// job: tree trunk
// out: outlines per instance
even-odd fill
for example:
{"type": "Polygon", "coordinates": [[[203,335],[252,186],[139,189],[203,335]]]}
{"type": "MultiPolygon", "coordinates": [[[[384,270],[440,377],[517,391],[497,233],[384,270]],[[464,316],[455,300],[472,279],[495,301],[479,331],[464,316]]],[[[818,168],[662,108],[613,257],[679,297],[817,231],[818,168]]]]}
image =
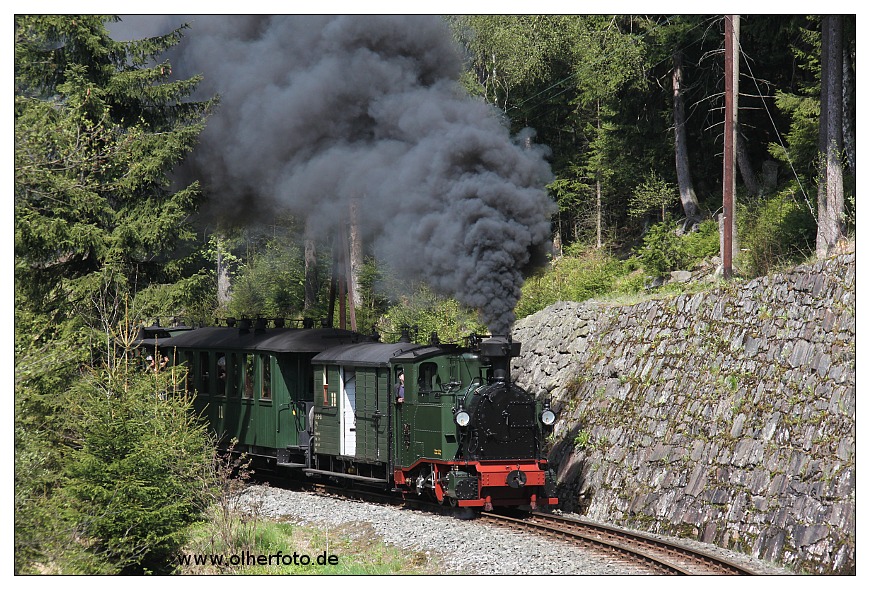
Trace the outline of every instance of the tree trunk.
{"type": "Polygon", "coordinates": [[[757,196],[761,194],[761,186],[754,172],[747,150],[745,141],[741,133],[737,132],[736,138],[737,162],[741,178],[749,194],[757,196]]]}
{"type": "MultiPolygon", "coordinates": [[[[603,215],[602,209],[601,188],[601,183],[600,178],[601,176],[600,169],[596,171],[596,224],[597,246],[600,250],[602,246],[602,227],[603,223],[602,219],[603,215]]],[[[596,106],[596,113],[598,136],[600,139],[601,133],[600,100],[598,100],[596,106]]]]}
{"type": "Polygon", "coordinates": [[[219,309],[225,309],[230,300],[230,295],[231,285],[229,273],[229,268],[224,259],[224,241],[222,236],[218,235],[216,239],[216,248],[217,252],[216,263],[217,287],[217,301],[219,309]]]}
{"type": "Polygon", "coordinates": [[[819,258],[827,258],[845,234],[843,173],[841,157],[843,116],[842,41],[842,16],[824,16],[822,24],[822,64],[820,130],[820,149],[822,156],[820,164],[818,190],[818,225],[816,245],[816,253],[819,258]]]}
{"type": "Polygon", "coordinates": [[[317,263],[316,242],[313,232],[312,225],[310,220],[306,220],[305,229],[304,258],[305,273],[304,284],[304,313],[311,309],[316,305],[317,297],[319,290],[319,284],[317,263]]]}
{"type": "Polygon", "coordinates": [[[601,187],[600,179],[596,178],[596,221],[597,243],[597,248],[602,248],[602,210],[601,187]]]}
{"type": "Polygon", "coordinates": [[[846,162],[852,174],[856,174],[856,84],[854,68],[854,46],[851,40],[843,40],[843,139],[846,162]]]}
{"type": "Polygon", "coordinates": [[[363,257],[363,247],[359,225],[358,216],[358,203],[356,199],[352,199],[350,206],[350,225],[349,230],[350,246],[350,275],[349,279],[350,283],[350,292],[352,295],[352,302],[355,308],[362,308],[362,291],[360,287],[360,278],[364,262],[363,257]]]}
{"type": "MultiPolygon", "coordinates": [[[[342,232],[341,239],[341,252],[343,272],[340,278],[339,288],[340,306],[342,320],[349,315],[350,325],[350,329],[354,331],[357,329],[355,311],[356,308],[355,303],[354,284],[355,278],[352,266],[353,262],[352,257],[352,249],[349,235],[354,232],[354,224],[351,223],[346,227],[347,233],[342,232]],[[347,312],[345,310],[345,305],[347,308],[347,312]]],[[[343,323],[339,326],[343,329],[346,327],[343,323]]]]}
{"type": "MultiPolygon", "coordinates": [[[[595,233],[597,241],[597,247],[601,249],[601,227],[603,224],[602,219],[603,213],[601,210],[601,171],[600,166],[595,173],[595,233]]],[[[598,127],[598,137],[601,138],[601,101],[599,100],[596,104],[595,114],[596,124],[598,127]]]]}
{"type": "Polygon", "coordinates": [[[673,56],[674,67],[672,77],[674,109],[675,141],[675,149],[676,169],[681,201],[686,218],[686,228],[690,227],[698,223],[701,217],[699,204],[693,188],[686,142],[685,119],[685,112],[682,94],[682,54],[678,51],[673,56]]]}

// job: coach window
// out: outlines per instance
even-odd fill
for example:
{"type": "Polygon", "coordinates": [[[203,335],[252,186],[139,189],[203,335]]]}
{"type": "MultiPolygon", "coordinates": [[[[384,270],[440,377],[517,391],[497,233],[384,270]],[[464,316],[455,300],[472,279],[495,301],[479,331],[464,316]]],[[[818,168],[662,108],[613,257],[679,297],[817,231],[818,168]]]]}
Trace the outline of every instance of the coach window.
{"type": "Polygon", "coordinates": [[[209,382],[209,372],[210,356],[208,352],[199,352],[199,376],[200,394],[210,395],[209,382]]]}
{"type": "Polygon", "coordinates": [[[255,364],[254,354],[244,354],[244,383],[243,396],[246,398],[252,398],[254,390],[255,364]]]}
{"type": "Polygon", "coordinates": [[[185,388],[188,393],[194,393],[195,389],[194,380],[194,357],[193,353],[189,351],[185,351],[183,354],[183,363],[187,370],[185,374],[185,388]]]}
{"type": "Polygon", "coordinates": [[[217,360],[216,364],[217,368],[217,395],[222,396],[227,396],[227,361],[225,353],[219,351],[216,356],[217,360]]]}
{"type": "Polygon", "coordinates": [[[271,385],[271,357],[267,354],[260,354],[262,369],[261,376],[262,374],[261,399],[270,400],[272,396],[271,385]]]}
{"type": "Polygon", "coordinates": [[[238,397],[239,393],[239,388],[238,377],[239,372],[237,367],[238,359],[238,354],[233,352],[228,355],[226,362],[226,371],[227,393],[227,397],[238,397]]]}

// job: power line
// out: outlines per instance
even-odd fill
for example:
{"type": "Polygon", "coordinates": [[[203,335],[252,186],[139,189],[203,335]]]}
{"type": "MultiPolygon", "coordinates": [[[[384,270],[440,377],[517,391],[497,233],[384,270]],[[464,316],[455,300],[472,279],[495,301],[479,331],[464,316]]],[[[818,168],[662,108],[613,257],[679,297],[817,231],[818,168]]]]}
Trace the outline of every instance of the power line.
{"type": "MultiPolygon", "coordinates": [[[[788,150],[784,142],[765,100],[761,99],[764,109],[768,116],[778,141],[784,152],[790,168],[796,180],[810,212],[817,224],[818,221],[802,184],[799,176],[796,171],[788,150]]],[[[738,47],[749,72],[749,78],[753,81],[759,96],[762,96],[758,81],[752,71],[747,54],[746,54],[741,45],[738,41],[738,47]]]]}
{"type": "MultiPolygon", "coordinates": [[[[550,90],[557,87],[574,78],[578,77],[582,74],[587,72],[592,68],[604,62],[611,55],[605,54],[595,61],[582,63],[587,69],[575,72],[555,82],[549,86],[518,103],[506,108],[505,113],[507,114],[514,110],[524,107],[527,103],[550,90]]],[[[662,22],[657,24],[640,35],[635,38],[639,41],[642,40],[656,31],[672,22],[673,17],[669,16],[662,22]]],[[[532,110],[570,90],[569,86],[531,106],[532,110]]],[[[700,22],[687,31],[688,34],[696,29],[708,24],[719,17],[712,17],[710,19],[700,22]]],[[[701,41],[697,39],[678,49],[681,51],[687,49],[701,41]]],[[[666,57],[661,60],[650,65],[650,69],[654,68],[665,61],[666,57]]]]}

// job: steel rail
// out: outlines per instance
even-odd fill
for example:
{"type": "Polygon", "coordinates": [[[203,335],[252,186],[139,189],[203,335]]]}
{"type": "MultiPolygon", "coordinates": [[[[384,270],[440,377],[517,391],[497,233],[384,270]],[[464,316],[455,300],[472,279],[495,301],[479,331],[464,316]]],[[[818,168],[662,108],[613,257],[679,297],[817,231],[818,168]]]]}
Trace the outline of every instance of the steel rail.
{"type": "Polygon", "coordinates": [[[752,571],[740,565],[722,558],[665,541],[652,536],[561,516],[537,512],[533,512],[525,518],[517,518],[484,512],[481,517],[496,524],[532,531],[551,537],[563,539],[575,544],[596,549],[612,555],[618,555],[651,568],[654,572],[672,575],[755,575],[752,571]]]}

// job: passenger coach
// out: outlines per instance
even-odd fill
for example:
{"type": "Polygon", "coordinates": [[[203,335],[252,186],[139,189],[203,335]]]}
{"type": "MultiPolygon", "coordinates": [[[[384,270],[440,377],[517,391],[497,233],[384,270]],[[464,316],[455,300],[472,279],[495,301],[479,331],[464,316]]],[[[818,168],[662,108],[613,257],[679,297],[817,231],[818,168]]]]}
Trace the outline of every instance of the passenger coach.
{"type": "Polygon", "coordinates": [[[274,459],[278,465],[304,466],[308,449],[306,412],[313,402],[313,383],[311,360],[316,354],[331,347],[364,339],[359,334],[345,330],[331,329],[267,328],[264,319],[254,323],[243,320],[235,327],[206,327],[175,334],[161,344],[164,353],[171,351],[174,363],[184,363],[188,369],[186,385],[189,392],[195,393],[194,406],[220,437],[222,446],[226,447],[233,438],[238,440],[235,450],[256,456],[274,459]]]}

